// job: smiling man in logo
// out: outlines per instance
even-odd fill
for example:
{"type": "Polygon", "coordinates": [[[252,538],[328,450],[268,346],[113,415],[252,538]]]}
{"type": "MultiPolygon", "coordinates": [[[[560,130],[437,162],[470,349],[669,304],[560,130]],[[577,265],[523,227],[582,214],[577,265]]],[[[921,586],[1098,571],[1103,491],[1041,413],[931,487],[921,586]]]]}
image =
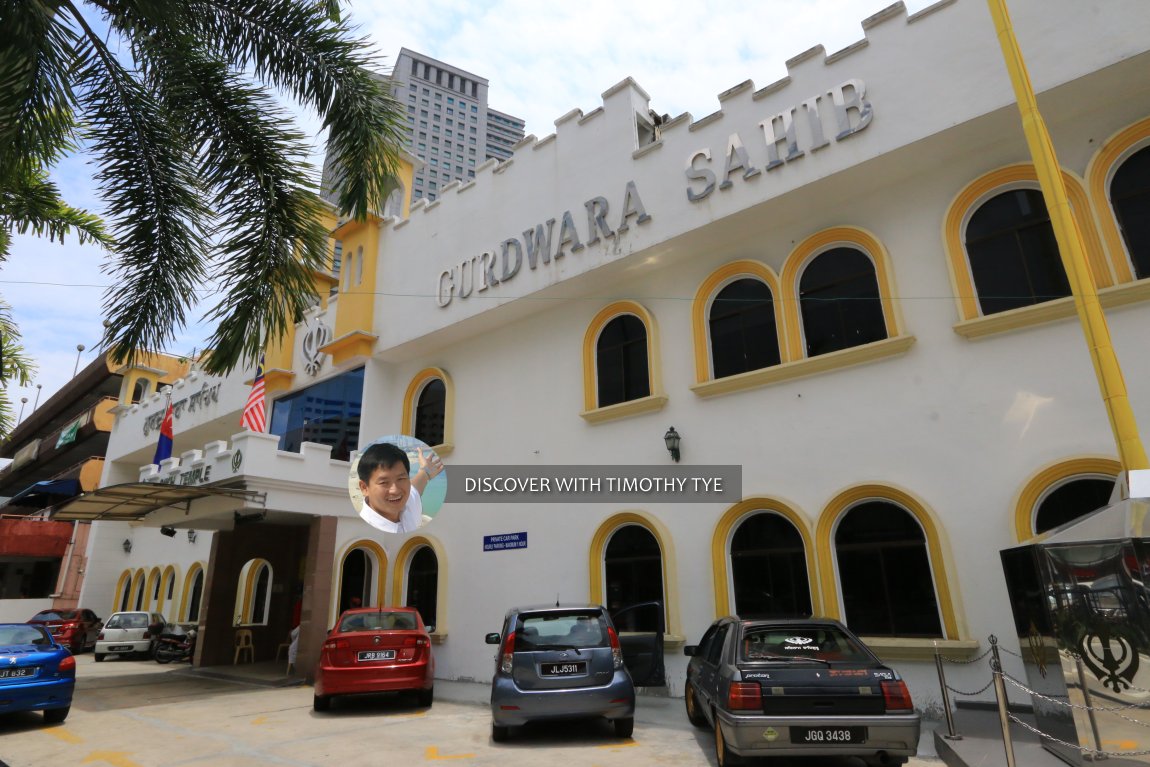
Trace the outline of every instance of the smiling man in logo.
{"type": "Polygon", "coordinates": [[[377,529],[391,533],[411,532],[420,527],[423,521],[421,496],[431,479],[443,470],[443,463],[434,453],[426,454],[421,447],[418,452],[419,469],[411,476],[410,461],[405,451],[391,443],[377,443],[368,447],[360,457],[358,467],[359,487],[364,496],[364,503],[360,513],[361,518],[377,529]]]}

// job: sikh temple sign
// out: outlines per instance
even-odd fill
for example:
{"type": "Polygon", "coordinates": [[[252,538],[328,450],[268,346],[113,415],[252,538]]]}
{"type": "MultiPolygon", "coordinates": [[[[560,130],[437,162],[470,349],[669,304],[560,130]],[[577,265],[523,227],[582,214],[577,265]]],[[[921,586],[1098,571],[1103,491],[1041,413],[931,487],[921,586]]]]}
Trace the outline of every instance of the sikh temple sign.
{"type": "MultiPolygon", "coordinates": [[[[726,190],[735,185],[732,176],[747,181],[799,159],[809,152],[815,152],[831,144],[824,130],[823,115],[827,110],[824,94],[819,94],[757,123],[762,141],[748,145],[737,132],[728,137],[723,168],[719,174],[711,168],[712,158],[711,148],[698,149],[691,154],[686,162],[687,197],[690,202],[700,202],[716,190],[726,190]],[[798,128],[804,125],[802,141],[798,128]]],[[[865,83],[857,79],[850,79],[826,92],[835,121],[834,141],[839,142],[865,129],[873,119],[873,109],[865,97],[865,83]]]]}
{"type": "Polygon", "coordinates": [[[635,225],[646,224],[652,217],[647,213],[634,181],[627,181],[621,207],[617,214],[613,213],[607,199],[599,195],[584,202],[586,240],[581,239],[575,216],[569,209],[558,219],[553,218],[524,231],[521,237],[515,236],[505,239],[496,251],[489,251],[464,259],[438,275],[436,293],[438,306],[447,307],[454,298],[465,299],[476,293],[510,281],[519,273],[525,260],[530,270],[556,263],[569,252],[573,253],[628,232],[633,217],[635,225]],[[558,241],[552,237],[558,224],[558,241]],[[611,228],[610,220],[618,221],[615,228],[611,228]]]}

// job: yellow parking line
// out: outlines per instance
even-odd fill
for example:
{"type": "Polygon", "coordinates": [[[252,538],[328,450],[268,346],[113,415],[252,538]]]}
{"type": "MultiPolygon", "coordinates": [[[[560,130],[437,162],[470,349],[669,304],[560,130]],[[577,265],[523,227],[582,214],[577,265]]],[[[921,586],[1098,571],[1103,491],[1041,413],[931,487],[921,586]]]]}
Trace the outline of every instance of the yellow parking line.
{"type": "Polygon", "coordinates": [[[127,757],[129,752],[99,751],[94,751],[84,758],[81,763],[86,764],[92,762],[106,762],[114,767],[143,767],[127,757]]]}
{"type": "Polygon", "coordinates": [[[636,741],[632,740],[626,743],[610,744],[596,746],[596,748],[603,749],[617,749],[637,746],[640,744],[636,741]]]}
{"type": "Polygon", "coordinates": [[[83,742],[83,739],[62,727],[56,727],[42,730],[45,733],[70,744],[78,744],[83,742]]]}
{"type": "Polygon", "coordinates": [[[425,758],[429,760],[469,759],[476,756],[472,753],[452,755],[439,755],[437,747],[429,746],[425,752],[425,758]]]}

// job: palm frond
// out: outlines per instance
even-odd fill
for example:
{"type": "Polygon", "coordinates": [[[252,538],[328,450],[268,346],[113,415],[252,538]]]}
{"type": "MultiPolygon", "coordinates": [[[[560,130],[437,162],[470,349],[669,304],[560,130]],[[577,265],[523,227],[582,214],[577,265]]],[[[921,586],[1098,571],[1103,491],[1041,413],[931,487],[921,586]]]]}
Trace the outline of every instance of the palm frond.
{"type": "MultiPolygon", "coordinates": [[[[4,383],[14,382],[18,386],[26,386],[30,384],[36,371],[36,366],[26,354],[23,346],[19,329],[12,317],[11,307],[0,298],[0,380],[4,383]]],[[[12,403],[9,398],[7,386],[2,386],[0,390],[0,442],[6,439],[16,425],[12,416],[12,403]]]]}
{"type": "MultiPolygon", "coordinates": [[[[48,179],[43,171],[25,169],[20,173],[4,179],[4,183],[0,185],[0,231],[26,233],[30,231],[38,236],[45,236],[51,241],[63,241],[66,235],[75,232],[81,243],[92,241],[109,248],[115,244],[105,230],[102,220],[94,214],[70,206],[62,200],[58,187],[48,179]]],[[[0,249],[0,262],[6,258],[6,249],[0,249]]]]}
{"type": "Polygon", "coordinates": [[[100,167],[96,177],[107,204],[107,215],[118,246],[116,260],[105,267],[118,284],[106,292],[104,305],[110,329],[105,341],[114,360],[130,363],[143,350],[162,349],[185,324],[186,310],[196,302],[196,288],[205,278],[202,222],[205,215],[190,149],[157,97],[121,64],[75,9],[72,10],[85,34],[77,51],[82,64],[77,73],[81,104],[88,123],[87,133],[100,167]]]}
{"type": "Polygon", "coordinates": [[[75,99],[71,86],[70,72],[75,62],[77,38],[74,32],[56,16],[58,3],[39,0],[0,0],[0,18],[3,28],[0,38],[0,168],[5,173],[24,166],[41,167],[50,165],[72,146],[75,99]]]}

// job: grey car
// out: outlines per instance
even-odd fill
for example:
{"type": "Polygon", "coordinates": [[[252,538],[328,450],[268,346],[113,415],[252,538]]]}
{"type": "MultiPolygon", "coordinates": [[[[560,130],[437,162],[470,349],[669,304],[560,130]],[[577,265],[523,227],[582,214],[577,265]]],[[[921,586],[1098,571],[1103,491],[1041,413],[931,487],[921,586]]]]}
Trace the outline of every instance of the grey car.
{"type": "Polygon", "coordinates": [[[662,631],[635,631],[622,638],[604,607],[595,605],[512,608],[505,616],[502,632],[487,634],[487,644],[499,645],[492,687],[492,739],[498,742],[507,740],[511,727],[542,720],[605,717],[613,723],[616,736],[630,737],[634,727],[635,685],[662,684],[662,631]],[[633,680],[625,661],[625,654],[637,659],[641,676],[633,680]]]}
{"type": "Polygon", "coordinates": [[[900,765],[916,754],[921,723],[904,682],[841,623],[830,619],[743,620],[729,616],[710,625],[699,644],[683,648],[689,657],[685,697],[688,718],[695,726],[714,729],[716,756],[720,767],[741,762],[741,757],[812,755],[860,756],[873,765],[900,765]]]}
{"type": "Polygon", "coordinates": [[[101,662],[109,655],[151,657],[157,640],[167,623],[163,615],[157,612],[137,611],[114,612],[107,620],[98,636],[94,650],[94,661],[101,662]]]}

